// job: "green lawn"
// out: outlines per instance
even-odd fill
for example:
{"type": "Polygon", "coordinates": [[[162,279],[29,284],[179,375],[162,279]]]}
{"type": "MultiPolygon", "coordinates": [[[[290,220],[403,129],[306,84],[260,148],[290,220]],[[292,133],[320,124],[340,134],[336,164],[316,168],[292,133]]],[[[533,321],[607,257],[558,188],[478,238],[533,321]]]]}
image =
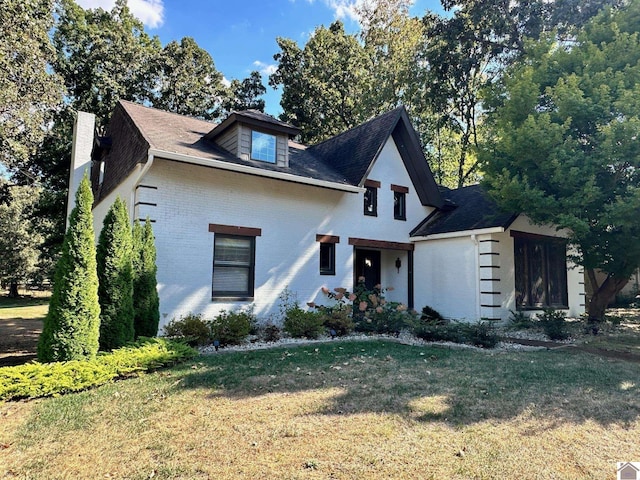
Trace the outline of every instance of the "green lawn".
{"type": "Polygon", "coordinates": [[[0,320],[21,318],[26,319],[44,318],[47,313],[50,295],[40,293],[36,296],[25,296],[15,299],[0,294],[0,320]]]}
{"type": "Polygon", "coordinates": [[[399,345],[394,342],[373,340],[358,342],[337,342],[259,351],[213,354],[166,370],[114,383],[88,392],[29,402],[11,402],[0,405],[0,476],[7,474],[13,478],[185,478],[285,478],[290,479],[441,478],[615,478],[616,462],[640,460],[640,367],[635,363],[610,360],[566,349],[514,353],[399,345]]]}

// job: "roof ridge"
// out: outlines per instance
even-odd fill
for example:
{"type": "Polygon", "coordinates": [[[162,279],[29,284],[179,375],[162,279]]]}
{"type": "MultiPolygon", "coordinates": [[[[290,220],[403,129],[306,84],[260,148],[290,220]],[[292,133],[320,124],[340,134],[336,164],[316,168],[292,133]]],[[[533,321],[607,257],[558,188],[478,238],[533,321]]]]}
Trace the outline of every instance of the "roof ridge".
{"type": "Polygon", "coordinates": [[[183,114],[146,105],[136,102],[128,100],[123,99],[119,99],[117,103],[124,104],[128,104],[134,107],[139,108],[143,108],[149,110],[151,110],[165,114],[174,116],[191,118],[191,119],[208,123],[214,126],[218,125],[221,122],[216,122],[197,117],[193,115],[183,114]]]}

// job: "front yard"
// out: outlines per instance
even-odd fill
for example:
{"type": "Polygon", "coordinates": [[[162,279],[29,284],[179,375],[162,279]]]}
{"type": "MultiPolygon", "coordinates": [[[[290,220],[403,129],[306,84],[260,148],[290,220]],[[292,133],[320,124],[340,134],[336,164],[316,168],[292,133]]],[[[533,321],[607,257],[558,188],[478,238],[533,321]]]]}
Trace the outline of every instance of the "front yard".
{"type": "Polygon", "coordinates": [[[0,405],[0,474],[10,478],[337,478],[615,478],[616,461],[640,461],[640,370],[637,363],[607,359],[570,349],[511,352],[429,346],[410,346],[388,341],[371,340],[358,342],[333,342],[269,350],[212,354],[179,366],[81,393],[29,402],[10,402],[0,405]]]}

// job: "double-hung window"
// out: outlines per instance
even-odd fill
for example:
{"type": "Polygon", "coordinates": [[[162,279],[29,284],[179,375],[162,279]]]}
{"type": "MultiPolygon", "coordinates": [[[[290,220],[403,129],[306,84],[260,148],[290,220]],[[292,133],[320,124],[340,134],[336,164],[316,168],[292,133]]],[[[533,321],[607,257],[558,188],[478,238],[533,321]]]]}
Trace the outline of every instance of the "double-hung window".
{"type": "Polygon", "coordinates": [[[391,190],[393,191],[394,199],[394,219],[399,220],[406,220],[406,194],[408,193],[409,189],[406,187],[391,184],[391,190]]]}
{"type": "Polygon", "coordinates": [[[514,238],[516,301],[517,309],[558,308],[568,308],[567,274],[566,259],[566,240],[554,237],[542,236],[512,232],[514,238]]]}
{"type": "Polygon", "coordinates": [[[364,184],[365,188],[364,197],[364,215],[371,216],[377,216],[377,189],[380,188],[380,181],[366,180],[364,184]]]}
{"type": "Polygon", "coordinates": [[[209,230],[214,233],[212,299],[228,298],[239,299],[251,299],[254,295],[255,271],[255,237],[261,234],[259,229],[255,229],[217,225],[210,225],[209,230]]]}

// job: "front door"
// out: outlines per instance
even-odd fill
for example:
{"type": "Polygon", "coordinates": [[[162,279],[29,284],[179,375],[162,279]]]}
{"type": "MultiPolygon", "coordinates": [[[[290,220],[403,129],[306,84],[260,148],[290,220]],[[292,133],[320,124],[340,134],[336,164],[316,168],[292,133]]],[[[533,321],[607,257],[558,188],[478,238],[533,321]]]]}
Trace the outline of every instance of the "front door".
{"type": "Polygon", "coordinates": [[[380,284],[381,280],[381,251],[356,249],[355,254],[355,280],[354,285],[356,285],[360,277],[364,277],[367,290],[373,290],[374,286],[380,284]]]}

